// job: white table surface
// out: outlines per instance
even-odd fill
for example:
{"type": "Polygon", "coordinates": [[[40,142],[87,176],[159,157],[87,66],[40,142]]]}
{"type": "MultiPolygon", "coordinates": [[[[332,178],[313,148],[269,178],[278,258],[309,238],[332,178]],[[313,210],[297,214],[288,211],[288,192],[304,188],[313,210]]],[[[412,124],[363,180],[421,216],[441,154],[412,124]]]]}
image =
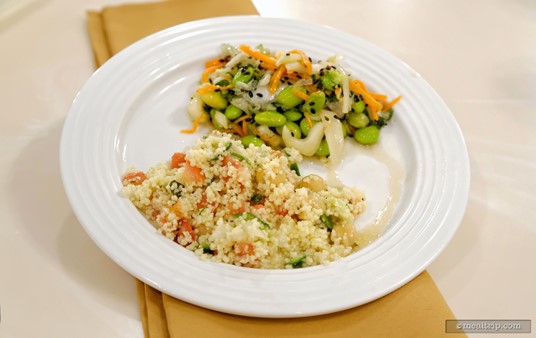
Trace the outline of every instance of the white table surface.
{"type": "MultiPolygon", "coordinates": [[[[536,3],[529,0],[453,0],[369,0],[255,0],[260,15],[299,19],[332,26],[364,38],[400,58],[421,74],[440,94],[452,110],[466,139],[471,165],[471,189],[466,214],[457,233],[449,245],[428,269],[458,319],[527,319],[536,320],[536,268],[531,259],[536,256],[536,3]]],[[[102,253],[82,229],[72,211],[64,193],[59,170],[58,155],[61,127],[74,96],[93,71],[93,60],[86,29],[86,10],[125,2],[118,0],[0,0],[0,293],[0,337],[142,337],[134,279],[102,253]]]]}

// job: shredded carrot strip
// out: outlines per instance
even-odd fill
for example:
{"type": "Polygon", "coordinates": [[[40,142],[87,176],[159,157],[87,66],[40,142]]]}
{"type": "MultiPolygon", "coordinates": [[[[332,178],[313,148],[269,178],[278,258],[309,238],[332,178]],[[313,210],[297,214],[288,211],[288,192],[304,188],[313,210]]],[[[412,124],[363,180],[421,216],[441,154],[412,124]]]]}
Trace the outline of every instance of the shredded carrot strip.
{"type": "Polygon", "coordinates": [[[205,119],[209,116],[205,113],[202,113],[194,120],[192,128],[190,129],[181,130],[182,133],[188,134],[192,134],[196,132],[200,124],[201,123],[205,121],[205,119]]]}
{"type": "Polygon", "coordinates": [[[226,61],[224,58],[218,57],[220,58],[214,58],[216,59],[209,60],[205,63],[205,67],[207,68],[219,65],[223,65],[227,62],[226,61]]]}
{"type": "Polygon", "coordinates": [[[311,85],[307,88],[309,88],[309,92],[315,92],[319,90],[315,85],[311,85]]]}
{"type": "Polygon", "coordinates": [[[270,64],[265,62],[261,62],[261,67],[268,70],[274,70],[276,69],[276,65],[274,64],[270,64]]]}
{"type": "Polygon", "coordinates": [[[299,75],[293,72],[294,73],[291,73],[287,72],[287,75],[286,75],[292,83],[294,83],[301,79],[301,77],[297,76],[299,75]]]}
{"type": "Polygon", "coordinates": [[[362,82],[358,80],[350,81],[350,88],[354,93],[362,96],[364,100],[369,106],[369,111],[373,120],[377,121],[379,118],[378,111],[381,111],[383,105],[377,101],[369,92],[362,87],[362,82]]]}
{"type": "Polygon", "coordinates": [[[368,92],[368,90],[365,84],[361,81],[357,79],[354,79],[353,82],[354,82],[364,90],[368,92]]]}
{"type": "Polygon", "coordinates": [[[203,71],[201,80],[203,84],[209,81],[209,75],[215,71],[216,70],[222,68],[224,64],[219,64],[212,66],[208,67],[203,71]]]}
{"type": "Polygon", "coordinates": [[[243,119],[242,126],[242,131],[244,136],[248,134],[248,128],[247,130],[248,125],[248,121],[246,118],[244,121],[243,119]]]}
{"type": "Polygon", "coordinates": [[[303,64],[306,68],[306,74],[310,76],[312,73],[312,65],[310,60],[306,53],[300,50],[293,50],[289,52],[291,53],[295,53],[299,54],[302,58],[302,62],[303,64]]]}
{"type": "Polygon", "coordinates": [[[399,102],[402,97],[403,96],[399,96],[397,97],[391,101],[387,103],[383,106],[383,111],[387,111],[392,108],[395,104],[399,102]]]}
{"type": "Polygon", "coordinates": [[[338,99],[340,99],[342,91],[343,90],[339,87],[338,87],[334,89],[335,94],[338,99]]]}
{"type": "Polygon", "coordinates": [[[313,127],[313,123],[311,119],[307,113],[304,113],[304,117],[305,117],[308,124],[311,129],[313,127]]]}
{"type": "Polygon", "coordinates": [[[387,99],[387,95],[375,93],[369,92],[369,93],[375,100],[380,101],[386,101],[387,99]]]}
{"type": "Polygon", "coordinates": [[[248,46],[246,45],[241,45],[239,48],[240,50],[254,58],[264,62],[267,64],[271,65],[276,66],[276,63],[273,57],[263,54],[259,52],[255,51],[248,46]]]}
{"type": "Polygon", "coordinates": [[[235,124],[239,124],[242,121],[249,118],[251,116],[247,115],[244,115],[235,120],[234,121],[235,124]]]}
{"type": "Polygon", "coordinates": [[[309,99],[309,95],[299,90],[300,89],[295,87],[293,88],[292,89],[292,93],[298,97],[305,101],[305,100],[309,99]]]}
{"type": "Polygon", "coordinates": [[[208,83],[205,83],[205,84],[197,89],[197,93],[202,94],[210,92],[217,90],[223,90],[228,89],[232,87],[232,85],[223,86],[219,86],[208,83]]]}
{"type": "Polygon", "coordinates": [[[280,81],[282,77],[286,70],[285,66],[280,66],[273,74],[270,80],[269,84],[268,89],[271,94],[275,93],[278,87],[280,81]]]}
{"type": "Polygon", "coordinates": [[[242,130],[239,125],[238,125],[234,123],[232,125],[232,129],[240,136],[242,137],[245,136],[242,131],[242,130]]]}

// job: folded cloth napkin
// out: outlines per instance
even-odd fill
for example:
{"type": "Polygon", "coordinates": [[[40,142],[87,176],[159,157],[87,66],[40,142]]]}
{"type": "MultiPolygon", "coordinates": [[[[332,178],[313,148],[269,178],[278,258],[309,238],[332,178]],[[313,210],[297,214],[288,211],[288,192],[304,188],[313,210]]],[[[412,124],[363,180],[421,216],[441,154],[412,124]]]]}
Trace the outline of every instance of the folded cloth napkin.
{"type": "MultiPolygon", "coordinates": [[[[332,314],[305,318],[285,319],[263,319],[230,315],[201,308],[168,296],[137,280],[140,310],[145,338],[176,337],[302,337],[436,337],[445,335],[445,320],[454,318],[453,314],[444,300],[429,274],[425,271],[409,283],[386,296],[372,302],[356,308],[332,314]]],[[[171,26],[193,20],[211,17],[230,15],[254,15],[258,13],[250,0],[171,0],[139,4],[129,4],[107,7],[99,11],[88,11],[88,29],[97,67],[128,45],[150,34],[171,26]]]]}

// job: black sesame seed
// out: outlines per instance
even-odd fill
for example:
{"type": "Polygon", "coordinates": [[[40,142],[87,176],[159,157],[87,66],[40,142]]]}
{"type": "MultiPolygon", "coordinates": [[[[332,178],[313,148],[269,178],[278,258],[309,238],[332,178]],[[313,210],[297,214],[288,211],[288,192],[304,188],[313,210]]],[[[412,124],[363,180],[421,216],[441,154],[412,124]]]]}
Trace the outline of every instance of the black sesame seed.
{"type": "Polygon", "coordinates": [[[263,97],[263,94],[261,93],[257,93],[255,94],[259,97],[263,97]]]}
{"type": "Polygon", "coordinates": [[[311,101],[309,103],[310,106],[313,106],[315,103],[311,101]]]}
{"type": "Polygon", "coordinates": [[[316,109],[315,108],[311,108],[311,110],[310,110],[312,114],[316,114],[316,109]]]}
{"type": "Polygon", "coordinates": [[[249,90],[248,95],[249,97],[253,97],[253,93],[250,91],[249,90]]]}

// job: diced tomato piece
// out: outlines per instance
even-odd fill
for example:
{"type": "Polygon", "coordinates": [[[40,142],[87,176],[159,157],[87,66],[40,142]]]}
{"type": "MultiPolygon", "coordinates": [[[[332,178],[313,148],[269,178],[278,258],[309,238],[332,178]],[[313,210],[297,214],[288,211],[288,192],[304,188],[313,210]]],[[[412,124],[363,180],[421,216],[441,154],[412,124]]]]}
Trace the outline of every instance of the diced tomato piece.
{"type": "Polygon", "coordinates": [[[182,167],[185,163],[186,161],[185,156],[186,158],[186,154],[185,153],[177,152],[172,155],[170,163],[170,167],[171,169],[178,168],[182,167]]]}
{"type": "Polygon", "coordinates": [[[177,202],[172,206],[170,208],[170,212],[174,214],[179,217],[181,217],[183,214],[181,209],[181,205],[177,202]]]}
{"type": "Polygon", "coordinates": [[[205,181],[205,177],[202,171],[202,169],[191,165],[189,161],[186,161],[184,165],[184,169],[185,169],[183,178],[186,183],[199,182],[205,181]]]}
{"type": "Polygon", "coordinates": [[[195,240],[196,236],[192,226],[189,221],[185,218],[181,218],[178,223],[178,230],[177,235],[180,237],[184,237],[185,233],[189,233],[192,240],[195,240]]]}
{"type": "Polygon", "coordinates": [[[145,173],[141,172],[132,172],[125,174],[122,178],[122,182],[125,186],[129,184],[138,185],[140,185],[146,178],[146,177],[145,173]]]}
{"type": "Polygon", "coordinates": [[[234,244],[234,249],[235,253],[239,256],[253,255],[255,250],[254,249],[254,244],[250,242],[241,241],[234,244]]]}
{"type": "Polygon", "coordinates": [[[276,211],[278,215],[284,216],[288,215],[288,210],[280,208],[278,208],[277,211],[276,211]]]}
{"type": "Polygon", "coordinates": [[[196,205],[198,209],[201,209],[207,207],[208,205],[207,197],[205,193],[203,193],[201,197],[201,199],[196,205]]]}
{"type": "Polygon", "coordinates": [[[233,215],[234,214],[245,212],[247,204],[246,201],[240,201],[238,206],[237,208],[235,203],[228,205],[229,214],[233,215]]]}
{"type": "Polygon", "coordinates": [[[231,156],[228,155],[224,157],[222,161],[222,164],[224,167],[230,164],[231,165],[237,169],[241,168],[242,165],[239,160],[236,159],[231,156]]]}

